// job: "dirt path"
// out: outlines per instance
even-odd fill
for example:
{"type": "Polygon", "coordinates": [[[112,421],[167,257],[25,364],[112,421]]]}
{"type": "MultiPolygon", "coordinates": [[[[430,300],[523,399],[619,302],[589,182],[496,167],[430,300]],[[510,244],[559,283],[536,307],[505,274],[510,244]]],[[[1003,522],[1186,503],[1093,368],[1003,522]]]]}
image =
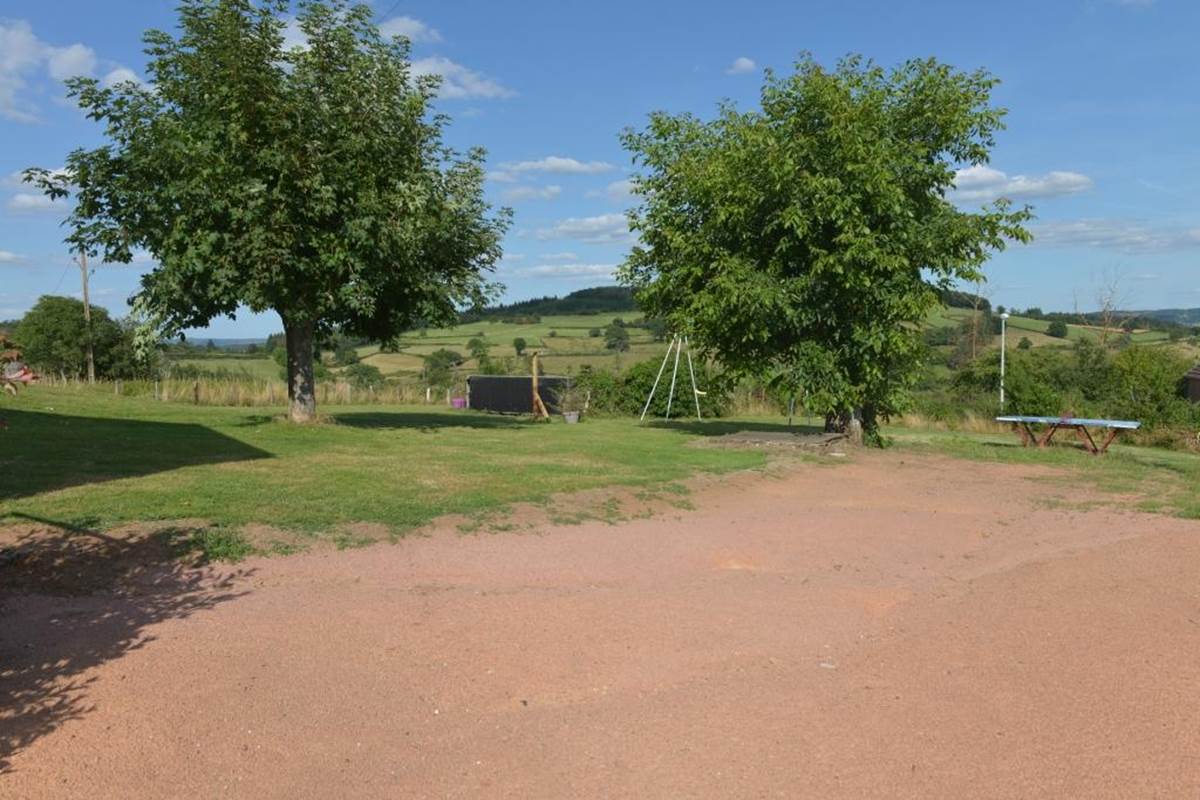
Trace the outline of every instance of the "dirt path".
{"type": "Polygon", "coordinates": [[[10,601],[0,620],[2,739],[10,756],[0,780],[2,798],[270,798],[1187,797],[1200,797],[1200,524],[1162,517],[1053,509],[1019,468],[885,453],[864,455],[837,467],[802,467],[779,478],[739,477],[698,495],[696,511],[615,525],[591,523],[530,534],[438,534],[393,545],[255,561],[235,575],[166,570],[130,577],[127,586],[87,597],[24,596],[10,601]]]}

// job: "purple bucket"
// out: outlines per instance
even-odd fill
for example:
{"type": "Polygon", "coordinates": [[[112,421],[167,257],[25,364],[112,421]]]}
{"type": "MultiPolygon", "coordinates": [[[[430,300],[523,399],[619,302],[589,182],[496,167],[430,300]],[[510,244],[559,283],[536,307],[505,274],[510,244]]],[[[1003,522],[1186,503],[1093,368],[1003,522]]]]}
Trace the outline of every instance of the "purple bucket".
{"type": "Polygon", "coordinates": [[[465,409],[467,406],[467,402],[465,398],[461,397],[455,397],[451,399],[451,407],[457,409],[465,409]]]}

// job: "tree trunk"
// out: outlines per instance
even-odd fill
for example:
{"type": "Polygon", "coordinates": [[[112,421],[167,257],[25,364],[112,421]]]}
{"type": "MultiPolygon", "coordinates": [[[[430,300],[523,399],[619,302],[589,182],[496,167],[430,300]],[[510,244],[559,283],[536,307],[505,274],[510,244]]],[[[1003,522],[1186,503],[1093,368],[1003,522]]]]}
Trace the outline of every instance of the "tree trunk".
{"type": "Polygon", "coordinates": [[[287,376],[289,405],[288,416],[291,422],[305,423],[314,421],[316,413],[316,405],[314,371],[314,324],[309,321],[284,321],[287,356],[287,376]]]}
{"type": "Polygon", "coordinates": [[[864,440],[864,423],[863,414],[861,408],[848,412],[831,412],[826,414],[825,431],[831,433],[844,433],[852,444],[861,445],[864,440]]]}

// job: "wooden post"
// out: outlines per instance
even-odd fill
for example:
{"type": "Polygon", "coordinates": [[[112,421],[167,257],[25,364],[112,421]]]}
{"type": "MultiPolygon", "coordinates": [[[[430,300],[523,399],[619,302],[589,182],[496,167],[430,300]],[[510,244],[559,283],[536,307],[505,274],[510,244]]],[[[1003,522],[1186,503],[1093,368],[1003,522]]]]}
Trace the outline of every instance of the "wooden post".
{"type": "Polygon", "coordinates": [[[534,351],[531,357],[531,362],[532,410],[535,418],[549,420],[550,416],[545,406],[540,397],[539,386],[539,351],[534,351]]]}
{"type": "Polygon", "coordinates": [[[89,277],[86,252],[81,250],[76,260],[81,270],[82,286],[82,297],[85,328],[87,339],[86,346],[87,376],[89,385],[95,383],[95,368],[91,321],[89,291],[89,277]]]}

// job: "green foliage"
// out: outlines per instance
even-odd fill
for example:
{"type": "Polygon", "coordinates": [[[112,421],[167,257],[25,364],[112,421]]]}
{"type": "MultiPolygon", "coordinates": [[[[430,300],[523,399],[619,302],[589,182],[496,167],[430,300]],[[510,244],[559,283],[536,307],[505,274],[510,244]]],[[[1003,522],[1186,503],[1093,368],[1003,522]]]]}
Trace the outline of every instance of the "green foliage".
{"type": "Polygon", "coordinates": [[[97,377],[118,378],[143,377],[153,372],[157,359],[150,362],[135,356],[132,329],[112,319],[104,308],[92,306],[90,330],[84,319],[83,303],[73,298],[43,295],[15,328],[14,337],[23,350],[25,360],[36,369],[51,374],[64,374],[74,377],[86,375],[86,355],[89,338],[92,344],[97,377]]]}
{"type": "Polygon", "coordinates": [[[1022,336],[1017,345],[1017,349],[1022,350],[1028,350],[1032,348],[1032,342],[1027,336],[1022,336]]]}
{"type": "Polygon", "coordinates": [[[588,332],[589,338],[599,338],[602,334],[602,330],[599,328],[591,328],[588,332]]]}
{"type": "Polygon", "coordinates": [[[477,337],[472,337],[467,343],[467,349],[470,357],[481,361],[487,357],[490,348],[484,339],[477,337]]]}
{"type": "Polygon", "coordinates": [[[1050,322],[1045,331],[1046,335],[1051,337],[1064,339],[1068,337],[1069,330],[1067,324],[1060,320],[1055,320],[1050,322]]]}
{"type": "MultiPolygon", "coordinates": [[[[584,367],[575,380],[576,387],[591,393],[591,410],[624,415],[640,415],[663,361],[659,359],[638,362],[621,374],[584,367]]],[[[697,386],[706,393],[700,396],[701,411],[705,417],[717,417],[724,414],[728,405],[731,387],[723,377],[715,374],[704,363],[695,363],[697,386]]],[[[691,379],[684,371],[686,367],[681,364],[681,373],[677,380],[675,397],[672,406],[672,417],[686,417],[695,415],[691,379]]],[[[665,415],[669,390],[670,370],[669,365],[650,408],[650,414],[661,416],[665,415]]]]}
{"type": "Polygon", "coordinates": [[[902,409],[919,374],[920,326],[943,290],[955,281],[979,281],[983,263],[1010,240],[1027,241],[1028,209],[1015,210],[1004,200],[972,212],[946,200],[959,167],[986,163],[1005,114],[989,100],[996,80],[985,72],[963,73],[931,60],[910,61],[889,72],[854,56],[830,71],[804,56],[791,76],[768,76],[759,108],[745,113],[723,104],[712,122],[655,112],[644,131],[626,131],[622,139],[643,171],[633,182],[641,203],[630,223],[641,239],[620,272],[648,316],[663,319],[734,371],[768,377],[842,420],[860,408],[869,434],[878,419],[902,409]]]}
{"type": "Polygon", "coordinates": [[[513,341],[513,347],[518,357],[524,354],[527,347],[527,341],[522,337],[516,337],[513,341]]]}
{"type": "Polygon", "coordinates": [[[342,370],[341,375],[353,388],[364,389],[371,387],[381,387],[385,382],[381,371],[373,365],[358,362],[342,370]]]}
{"type": "Polygon", "coordinates": [[[358,363],[360,359],[357,350],[350,343],[343,343],[338,345],[334,357],[335,363],[340,366],[349,366],[358,363]]]}
{"type": "Polygon", "coordinates": [[[1130,346],[1120,351],[1112,360],[1113,409],[1116,414],[1140,420],[1150,427],[1186,423],[1192,416],[1193,410],[1184,397],[1186,372],[1192,366],[1191,361],[1168,349],[1142,346],[1130,346]]]}
{"type": "Polygon", "coordinates": [[[610,350],[621,352],[629,351],[630,346],[630,335],[624,324],[619,324],[615,319],[605,330],[605,347],[610,350]]]}
{"type": "Polygon", "coordinates": [[[424,358],[424,367],[422,376],[429,385],[437,387],[446,387],[452,385],[454,378],[454,369],[463,363],[465,359],[460,353],[442,347],[424,358]]]}
{"type": "MultiPolygon", "coordinates": [[[[1132,345],[1114,354],[1100,345],[1085,339],[1079,341],[1068,352],[1058,348],[1033,348],[1010,353],[1006,365],[1006,412],[1033,415],[1056,415],[1066,413],[1075,415],[1139,420],[1148,429],[1195,424],[1200,421],[1200,412],[1184,399],[1184,376],[1191,363],[1168,348],[1150,345],[1132,345]]],[[[999,384],[999,352],[990,352],[955,373],[953,385],[961,405],[978,408],[982,397],[985,406],[997,395],[999,384]]]]}
{"type": "Polygon", "coordinates": [[[179,33],[146,32],[148,86],[128,81],[110,87],[91,77],[68,80],[69,95],[104,128],[105,144],[69,153],[63,174],[31,168],[25,176],[52,196],[75,195],[67,240],[73,250],[128,264],[139,247],[152,255],[156,265],[143,278],[137,301],[166,333],[204,325],[243,306],[256,311],[276,310],[295,339],[293,416],[307,419],[313,411],[308,341],[336,330],[379,341],[417,324],[456,319],[460,306],[485,304],[495,293],[484,277],[497,261],[509,213],[494,215],[484,199],[482,150],[459,154],[442,143],[446,117],[431,110],[439,78],[413,74],[408,40],[383,38],[372,20],[373,9],[341,0],[303,0],[293,20],[308,42],[302,49],[284,47],[290,4],[284,0],[179,0],[179,33]]]}

